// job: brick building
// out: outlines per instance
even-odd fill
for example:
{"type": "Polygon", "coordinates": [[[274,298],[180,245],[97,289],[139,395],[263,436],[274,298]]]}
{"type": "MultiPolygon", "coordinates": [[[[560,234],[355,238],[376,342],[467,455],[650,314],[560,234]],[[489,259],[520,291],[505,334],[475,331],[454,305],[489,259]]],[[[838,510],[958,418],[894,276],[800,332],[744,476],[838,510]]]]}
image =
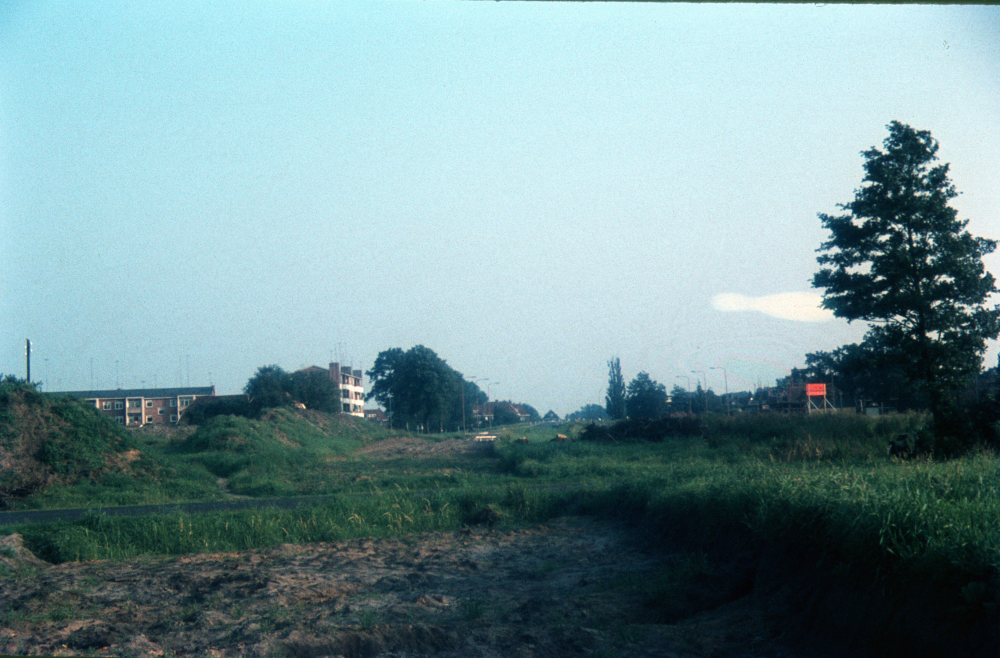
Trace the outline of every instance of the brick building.
{"type": "Polygon", "coordinates": [[[145,425],[156,425],[177,424],[188,407],[197,399],[215,396],[215,386],[199,387],[141,389],[124,389],[62,392],[53,395],[67,395],[82,399],[93,404],[101,412],[127,427],[139,427],[145,425]]]}

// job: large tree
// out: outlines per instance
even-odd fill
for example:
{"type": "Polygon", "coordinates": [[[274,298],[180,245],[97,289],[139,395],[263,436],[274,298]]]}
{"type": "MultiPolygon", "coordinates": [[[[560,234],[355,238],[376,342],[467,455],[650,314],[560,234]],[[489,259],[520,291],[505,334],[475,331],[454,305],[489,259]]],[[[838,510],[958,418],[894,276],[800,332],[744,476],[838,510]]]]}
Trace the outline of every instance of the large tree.
{"type": "Polygon", "coordinates": [[[259,367],[255,374],[250,378],[244,388],[244,392],[249,398],[249,404],[253,413],[258,414],[266,408],[285,406],[293,404],[291,376],[278,365],[268,365],[259,367]]]}
{"type": "Polygon", "coordinates": [[[652,380],[647,372],[640,372],[629,384],[626,397],[626,408],[628,417],[632,419],[648,419],[655,420],[667,414],[668,410],[668,396],[664,385],[652,380]]]}
{"type": "Polygon", "coordinates": [[[901,368],[911,380],[920,384],[928,397],[938,427],[951,393],[970,375],[979,371],[987,341],[1000,335],[1000,309],[983,306],[996,289],[994,277],[986,271],[982,259],[996,248],[996,241],[972,236],[948,202],[958,194],[948,176],[948,164],[935,165],[938,144],[928,131],[919,131],[898,122],[890,123],[882,151],[874,147],[863,152],[865,177],[852,202],[840,205],[845,215],[818,215],[831,237],[818,248],[820,269],[813,278],[813,286],[824,289],[823,304],[838,317],[871,323],[864,344],[901,368]]]}
{"type": "Polygon", "coordinates": [[[465,381],[463,376],[452,368],[432,350],[420,344],[404,352],[401,348],[392,348],[379,353],[373,366],[367,373],[371,385],[365,399],[374,399],[389,412],[391,424],[396,427],[407,426],[413,428],[420,425],[426,430],[462,429],[463,423],[463,410],[466,421],[472,417],[472,404],[484,404],[486,395],[473,383],[465,381]]]}
{"type": "Polygon", "coordinates": [[[341,391],[337,384],[330,377],[328,371],[316,370],[302,370],[291,374],[291,395],[297,401],[305,405],[308,409],[322,411],[330,413],[338,413],[342,410],[341,391]]]}
{"type": "Polygon", "coordinates": [[[608,418],[606,410],[603,406],[591,403],[585,405],[578,410],[567,415],[566,420],[596,421],[608,418]]]}
{"type": "Polygon", "coordinates": [[[606,396],[606,410],[611,420],[619,420],[624,418],[626,414],[625,404],[626,400],[626,388],[620,365],[620,359],[616,357],[608,361],[609,375],[609,381],[608,390],[606,396]]]}

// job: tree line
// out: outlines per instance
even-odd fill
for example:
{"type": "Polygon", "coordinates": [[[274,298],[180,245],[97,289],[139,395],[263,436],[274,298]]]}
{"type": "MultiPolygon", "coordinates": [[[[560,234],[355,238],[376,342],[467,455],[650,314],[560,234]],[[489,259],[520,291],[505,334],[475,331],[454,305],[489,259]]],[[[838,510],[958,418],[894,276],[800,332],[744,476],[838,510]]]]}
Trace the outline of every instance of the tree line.
{"type": "Polygon", "coordinates": [[[605,399],[605,408],[599,408],[603,414],[587,407],[569,417],[585,420],[620,420],[624,419],[653,420],[677,413],[691,413],[704,411],[726,412],[727,406],[725,398],[718,396],[710,389],[703,389],[699,382],[695,391],[689,391],[679,386],[674,386],[668,395],[665,385],[656,381],[645,371],[639,373],[627,386],[621,372],[620,358],[615,357],[608,361],[608,388],[605,399]],[[588,414],[580,413],[589,409],[588,414]]]}

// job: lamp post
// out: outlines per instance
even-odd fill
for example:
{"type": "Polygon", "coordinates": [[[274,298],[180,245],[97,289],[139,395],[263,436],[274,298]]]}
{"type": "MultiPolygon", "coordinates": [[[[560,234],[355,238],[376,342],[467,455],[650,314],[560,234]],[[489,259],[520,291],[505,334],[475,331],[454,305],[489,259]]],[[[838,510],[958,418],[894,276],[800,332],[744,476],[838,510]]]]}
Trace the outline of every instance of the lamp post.
{"type": "Polygon", "coordinates": [[[691,370],[692,374],[696,374],[700,373],[705,381],[705,388],[704,392],[705,400],[705,411],[708,412],[708,402],[707,391],[708,393],[707,376],[704,371],[697,371],[691,370]]]}
{"type": "Polygon", "coordinates": [[[726,396],[727,416],[730,415],[730,400],[728,390],[728,385],[727,372],[724,367],[710,367],[710,369],[717,370],[722,370],[724,375],[725,391],[726,396]]]}
{"type": "Polygon", "coordinates": [[[686,375],[678,375],[677,378],[683,378],[687,380],[687,386],[689,413],[692,413],[692,407],[690,385],[690,377],[686,375]]]}

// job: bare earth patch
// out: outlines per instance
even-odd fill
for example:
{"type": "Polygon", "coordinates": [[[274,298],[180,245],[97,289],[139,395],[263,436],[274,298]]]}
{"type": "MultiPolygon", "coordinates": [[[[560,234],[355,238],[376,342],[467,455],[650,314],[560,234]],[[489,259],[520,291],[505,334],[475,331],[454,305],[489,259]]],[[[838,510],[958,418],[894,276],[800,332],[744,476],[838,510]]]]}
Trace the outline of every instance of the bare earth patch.
{"type": "Polygon", "coordinates": [[[488,452],[492,449],[492,444],[487,441],[477,441],[473,439],[449,439],[438,441],[431,441],[420,437],[408,436],[402,436],[371,443],[357,450],[354,454],[389,458],[403,455],[412,456],[427,456],[460,455],[467,454],[472,455],[488,452]]]}
{"type": "Polygon", "coordinates": [[[645,547],[628,529],[574,516],[526,529],[502,530],[483,528],[388,539],[305,545],[283,545],[271,550],[104,562],[45,565],[20,548],[16,535],[5,539],[0,600],[0,653],[37,655],[214,656],[575,656],[792,656],[769,643],[774,634],[753,612],[747,598],[673,624],[658,623],[648,606],[646,584],[662,571],[663,555],[645,547]]]}

